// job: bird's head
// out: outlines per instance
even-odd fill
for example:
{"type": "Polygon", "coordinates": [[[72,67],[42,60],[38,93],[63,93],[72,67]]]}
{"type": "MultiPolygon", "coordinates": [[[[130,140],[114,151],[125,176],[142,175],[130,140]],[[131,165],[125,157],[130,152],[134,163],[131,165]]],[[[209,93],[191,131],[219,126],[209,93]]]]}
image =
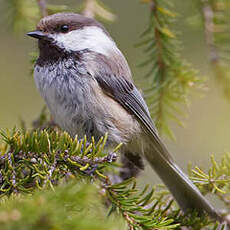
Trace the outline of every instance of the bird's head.
{"type": "Polygon", "coordinates": [[[57,49],[67,53],[72,52],[87,50],[102,54],[108,56],[115,49],[117,49],[116,45],[104,27],[100,23],[93,19],[85,17],[81,15],[73,13],[59,13],[57,14],[51,15],[43,18],[38,24],[36,30],[31,32],[27,33],[27,35],[39,40],[39,48],[41,53],[45,49],[57,49]]]}

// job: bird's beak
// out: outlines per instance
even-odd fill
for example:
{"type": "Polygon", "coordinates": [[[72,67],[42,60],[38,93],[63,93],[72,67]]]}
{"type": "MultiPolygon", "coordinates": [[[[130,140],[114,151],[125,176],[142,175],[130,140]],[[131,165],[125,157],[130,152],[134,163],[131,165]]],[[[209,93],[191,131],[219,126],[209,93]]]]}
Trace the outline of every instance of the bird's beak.
{"type": "Polygon", "coordinates": [[[32,31],[27,33],[28,36],[38,39],[41,39],[51,41],[53,40],[49,35],[41,31],[37,30],[36,31],[32,31]]]}

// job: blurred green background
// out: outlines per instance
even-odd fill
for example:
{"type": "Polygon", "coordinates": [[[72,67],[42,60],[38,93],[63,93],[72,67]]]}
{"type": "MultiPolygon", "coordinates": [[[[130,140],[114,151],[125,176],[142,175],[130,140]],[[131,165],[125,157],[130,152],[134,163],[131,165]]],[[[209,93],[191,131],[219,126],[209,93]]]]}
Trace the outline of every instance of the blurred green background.
{"type": "MultiPolygon", "coordinates": [[[[210,70],[207,56],[208,52],[204,40],[202,25],[195,27],[188,24],[188,18],[194,15],[196,9],[192,0],[188,1],[174,0],[178,15],[174,28],[180,32],[179,36],[182,42],[182,49],[181,53],[182,57],[190,62],[195,68],[199,70],[201,76],[205,76],[207,79],[206,86],[207,90],[203,92],[203,96],[197,95],[192,95],[189,109],[189,117],[184,119],[185,125],[185,129],[172,124],[173,129],[177,138],[176,142],[165,140],[168,147],[175,157],[179,165],[185,170],[189,161],[206,169],[210,163],[210,155],[214,154],[218,160],[222,154],[230,150],[230,144],[229,140],[230,134],[230,104],[223,96],[219,88],[212,78],[212,74],[210,70]]],[[[28,125],[36,118],[44,104],[44,103],[35,87],[34,81],[30,74],[32,67],[30,63],[29,53],[36,50],[37,46],[35,42],[24,34],[16,35],[9,30],[9,19],[4,7],[4,1],[0,0],[0,61],[0,129],[11,128],[19,124],[19,118],[24,119],[28,125]]],[[[134,44],[140,41],[140,35],[146,27],[148,22],[149,10],[147,5],[141,3],[137,0],[103,0],[109,6],[117,16],[117,20],[111,24],[106,24],[106,27],[109,31],[126,57],[132,70],[135,81],[138,87],[142,87],[141,79],[147,70],[142,68],[138,68],[137,65],[144,58],[144,54],[141,48],[135,48],[134,44]]],[[[80,1],[52,1],[56,3],[68,4],[70,2],[76,6],[80,1]]],[[[146,177],[149,173],[149,169],[144,174],[146,177]]]]}

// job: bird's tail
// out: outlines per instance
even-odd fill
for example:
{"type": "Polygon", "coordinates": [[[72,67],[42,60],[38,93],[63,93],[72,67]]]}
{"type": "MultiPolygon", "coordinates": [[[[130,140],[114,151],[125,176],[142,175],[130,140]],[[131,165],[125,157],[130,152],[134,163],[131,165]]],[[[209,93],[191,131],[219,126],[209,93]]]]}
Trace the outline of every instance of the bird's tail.
{"type": "Polygon", "coordinates": [[[152,145],[150,150],[144,153],[146,158],[152,167],[156,172],[170,191],[181,208],[185,212],[189,210],[195,210],[201,213],[206,212],[213,218],[221,222],[222,222],[222,218],[220,216],[214,208],[203,195],[202,195],[198,189],[181,170],[173,161],[171,158],[164,157],[169,155],[168,152],[158,152],[161,151],[167,151],[165,147],[164,148],[156,149],[156,145],[152,145]]]}

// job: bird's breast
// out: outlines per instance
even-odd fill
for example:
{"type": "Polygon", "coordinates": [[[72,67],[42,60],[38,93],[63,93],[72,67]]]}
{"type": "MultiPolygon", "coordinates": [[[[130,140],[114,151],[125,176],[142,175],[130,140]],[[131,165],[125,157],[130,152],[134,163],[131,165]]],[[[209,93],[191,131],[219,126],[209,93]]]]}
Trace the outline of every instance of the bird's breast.
{"type": "Polygon", "coordinates": [[[116,144],[122,142],[124,143],[129,141],[133,136],[140,132],[140,127],[138,122],[118,103],[113,99],[105,95],[95,79],[86,71],[80,70],[65,63],[58,63],[58,64],[47,66],[42,66],[36,65],[34,74],[35,82],[51,113],[55,121],[60,127],[68,132],[73,136],[77,134],[82,138],[85,134],[89,137],[93,136],[97,139],[109,132],[109,142],[116,144]]]}
{"type": "Polygon", "coordinates": [[[68,63],[59,63],[55,64],[43,66],[36,65],[35,67],[34,76],[37,87],[45,101],[56,123],[63,129],[69,132],[73,136],[78,133],[79,134],[83,133],[88,129],[91,127],[86,127],[86,125],[90,126],[93,115],[89,107],[91,103],[91,98],[92,90],[89,83],[92,80],[86,75],[82,76],[82,73],[78,71],[75,67],[68,66],[68,63]]]}

